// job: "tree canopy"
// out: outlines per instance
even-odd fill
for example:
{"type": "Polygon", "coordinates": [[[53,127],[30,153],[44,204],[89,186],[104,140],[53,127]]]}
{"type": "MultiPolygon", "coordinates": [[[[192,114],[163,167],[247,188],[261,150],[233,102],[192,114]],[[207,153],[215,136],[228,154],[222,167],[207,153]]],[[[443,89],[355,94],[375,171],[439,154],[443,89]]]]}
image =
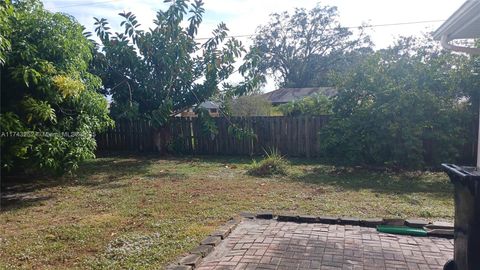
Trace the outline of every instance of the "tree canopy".
{"type": "Polygon", "coordinates": [[[240,95],[256,87],[263,79],[262,75],[252,76],[253,69],[247,67],[254,65],[256,58],[250,54],[246,55],[244,66],[240,67],[240,72],[248,76],[249,80],[236,86],[227,83],[228,79],[236,70],[234,65],[236,61],[246,51],[240,41],[227,37],[228,29],[224,23],[218,24],[211,37],[201,44],[196,41],[197,32],[204,12],[203,1],[197,0],[192,2],[184,0],[166,1],[171,4],[168,9],[158,11],[152,29],[145,31],[139,29],[140,24],[136,16],[130,12],[118,14],[124,18],[120,25],[124,27],[123,33],[111,33],[108,23],[105,19],[96,19],[96,32],[101,41],[102,49],[96,56],[96,71],[103,80],[105,94],[112,95],[111,113],[114,118],[140,118],[147,119],[157,126],[161,126],[168,122],[169,118],[173,115],[213,97],[240,95]]]}
{"type": "Polygon", "coordinates": [[[347,69],[348,66],[358,61],[358,57],[371,52],[369,38],[360,30],[360,35],[355,35],[347,28],[339,25],[337,7],[322,6],[318,5],[312,9],[297,8],[292,14],[286,12],[271,15],[271,19],[268,24],[260,26],[254,39],[254,44],[252,48],[260,58],[258,70],[265,74],[274,75],[280,87],[307,87],[330,86],[332,82],[328,79],[330,71],[347,69]]]}
{"type": "Polygon", "coordinates": [[[18,170],[40,170],[60,172],[69,171],[76,168],[79,161],[93,157],[96,144],[92,134],[102,130],[112,123],[108,115],[106,99],[96,91],[101,85],[100,78],[88,72],[89,64],[92,59],[93,44],[83,36],[83,27],[70,16],[45,10],[39,0],[24,0],[12,4],[8,1],[1,4],[0,13],[7,14],[7,17],[0,16],[1,39],[8,41],[9,46],[2,47],[0,56],[5,64],[1,67],[1,105],[0,124],[2,132],[1,149],[1,162],[2,170],[14,168],[18,170]]]}

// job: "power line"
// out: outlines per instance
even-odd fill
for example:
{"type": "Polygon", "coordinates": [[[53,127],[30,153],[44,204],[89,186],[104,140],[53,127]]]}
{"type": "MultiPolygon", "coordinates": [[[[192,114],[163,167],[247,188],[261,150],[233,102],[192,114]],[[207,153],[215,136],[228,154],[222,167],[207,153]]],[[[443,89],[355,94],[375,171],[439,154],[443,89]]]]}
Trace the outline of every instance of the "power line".
{"type": "MultiPolygon", "coordinates": [[[[383,24],[367,25],[343,27],[349,29],[368,28],[383,27],[393,26],[408,25],[419,24],[430,23],[439,22],[443,22],[446,20],[428,20],[426,21],[414,21],[408,22],[388,23],[383,24]]],[[[244,34],[242,35],[231,35],[225,36],[228,38],[243,38],[256,36],[256,34],[244,34]]],[[[199,38],[194,38],[194,40],[198,41],[211,39],[206,37],[201,37],[199,38]]],[[[333,32],[333,29],[329,30],[333,32]]]]}
{"type": "MultiPolygon", "coordinates": [[[[388,23],[383,24],[367,25],[352,26],[346,27],[342,27],[348,29],[368,28],[383,27],[393,26],[408,25],[419,24],[430,23],[439,22],[443,22],[446,20],[428,20],[424,21],[412,21],[408,22],[388,23]]],[[[230,35],[226,37],[240,38],[256,36],[256,34],[245,34],[243,35],[230,35]]],[[[195,40],[207,40],[210,38],[203,37],[201,38],[195,38],[195,40]]],[[[334,29],[330,29],[331,32],[334,29]]]]}
{"type": "Polygon", "coordinates": [[[429,20],[425,21],[415,21],[407,22],[391,23],[381,24],[371,25],[357,26],[347,27],[345,28],[351,29],[363,27],[364,28],[384,27],[389,26],[410,25],[415,24],[431,23],[438,22],[443,22],[446,20],[429,20]]]}
{"type": "MultiPolygon", "coordinates": [[[[228,38],[228,37],[232,38],[230,37],[238,38],[251,37],[257,35],[255,34],[246,34],[244,35],[229,35],[225,36],[228,38]]],[[[211,39],[206,37],[202,37],[200,38],[194,38],[194,40],[206,40],[211,39]]]]}

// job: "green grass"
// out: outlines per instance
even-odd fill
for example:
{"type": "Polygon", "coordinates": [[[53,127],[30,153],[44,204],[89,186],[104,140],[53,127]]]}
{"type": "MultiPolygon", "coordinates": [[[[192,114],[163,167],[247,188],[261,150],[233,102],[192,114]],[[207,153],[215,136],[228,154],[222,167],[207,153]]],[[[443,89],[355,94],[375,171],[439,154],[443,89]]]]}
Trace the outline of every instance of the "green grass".
{"type": "Polygon", "coordinates": [[[442,173],[420,172],[386,173],[317,164],[311,161],[292,160],[288,176],[256,177],[245,174],[251,163],[250,159],[228,158],[167,158],[110,157],[85,162],[75,176],[66,177],[60,181],[36,179],[40,184],[35,186],[25,198],[4,207],[0,215],[0,269],[62,269],[66,268],[89,269],[145,269],[160,268],[195,246],[218,226],[242,211],[252,211],[271,210],[278,213],[287,212],[302,214],[362,217],[405,217],[452,221],[453,217],[452,188],[446,175],[442,173]]]}

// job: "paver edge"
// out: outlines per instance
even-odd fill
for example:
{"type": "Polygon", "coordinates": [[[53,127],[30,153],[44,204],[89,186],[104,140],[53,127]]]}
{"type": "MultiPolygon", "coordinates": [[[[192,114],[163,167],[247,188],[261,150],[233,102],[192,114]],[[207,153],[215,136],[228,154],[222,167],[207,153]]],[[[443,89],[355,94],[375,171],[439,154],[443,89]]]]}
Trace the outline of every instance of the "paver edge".
{"type": "MultiPolygon", "coordinates": [[[[206,244],[201,244],[191,250],[185,255],[179,258],[172,266],[181,266],[190,267],[190,269],[195,269],[197,264],[200,264],[203,259],[214,250],[215,246],[217,246],[228,237],[233,230],[244,220],[253,220],[257,219],[272,220],[279,222],[313,223],[328,224],[351,225],[362,227],[375,227],[378,225],[396,225],[401,224],[406,227],[408,223],[406,219],[376,218],[363,219],[350,217],[338,217],[316,216],[305,215],[283,214],[275,214],[271,211],[264,211],[256,213],[243,212],[228,221],[224,224],[220,226],[215,230],[206,238],[217,237],[221,240],[216,245],[206,244]],[[196,255],[200,256],[198,263],[194,265],[186,265],[180,263],[185,257],[191,257],[192,255],[196,255]],[[198,252],[192,253],[196,250],[201,249],[204,245],[211,247],[206,249],[208,252],[199,254],[198,252]]],[[[450,235],[428,234],[426,235],[442,238],[451,238],[450,235]]],[[[429,225],[433,223],[427,221],[429,225]]],[[[451,229],[453,234],[453,226],[451,229]]],[[[206,240],[204,239],[201,243],[206,240]]]]}

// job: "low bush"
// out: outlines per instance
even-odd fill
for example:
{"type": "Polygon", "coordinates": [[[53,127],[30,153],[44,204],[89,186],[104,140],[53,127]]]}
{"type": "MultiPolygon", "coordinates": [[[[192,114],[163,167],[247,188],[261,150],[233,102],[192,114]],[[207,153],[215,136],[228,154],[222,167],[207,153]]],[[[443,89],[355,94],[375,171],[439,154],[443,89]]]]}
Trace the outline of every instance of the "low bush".
{"type": "Polygon", "coordinates": [[[272,149],[271,151],[267,152],[264,158],[258,162],[254,159],[247,173],[250,175],[263,177],[275,175],[287,175],[288,173],[289,162],[277,151],[279,150],[272,149]]]}
{"type": "Polygon", "coordinates": [[[333,101],[323,94],[315,94],[315,95],[304,98],[300,100],[295,100],[285,104],[280,105],[276,108],[285,116],[307,116],[328,115],[332,114],[333,101]]]}

